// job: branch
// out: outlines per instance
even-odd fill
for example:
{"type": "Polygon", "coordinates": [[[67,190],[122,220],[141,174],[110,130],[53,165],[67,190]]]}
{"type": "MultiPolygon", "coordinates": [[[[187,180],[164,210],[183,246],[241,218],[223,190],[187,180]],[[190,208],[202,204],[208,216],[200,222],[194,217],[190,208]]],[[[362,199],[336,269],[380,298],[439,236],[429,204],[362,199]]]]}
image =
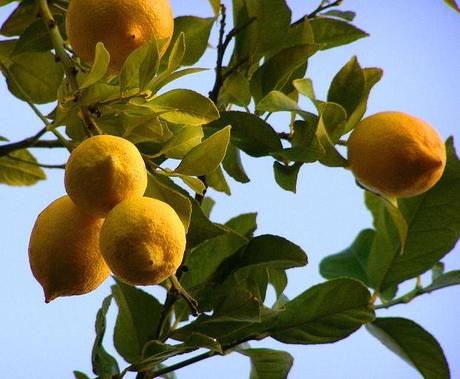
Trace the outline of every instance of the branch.
{"type": "MultiPolygon", "coordinates": [[[[40,10],[40,15],[47,27],[50,37],[50,38],[58,59],[62,64],[69,84],[72,91],[75,92],[79,91],[79,86],[76,77],[77,71],[71,59],[67,54],[65,50],[64,41],[59,31],[58,25],[54,18],[46,0],[36,0],[40,10]]],[[[90,115],[86,106],[79,106],[83,116],[83,119],[90,137],[93,134],[99,134],[91,120],[90,115]]]]}
{"type": "Polygon", "coordinates": [[[36,134],[35,135],[14,143],[7,144],[0,146],[0,157],[3,157],[16,150],[22,149],[33,146],[38,142],[39,138],[47,132],[47,127],[45,127],[42,129],[36,134]]]}
{"type": "Polygon", "coordinates": [[[65,164],[56,165],[48,164],[37,163],[35,162],[29,161],[16,157],[15,157],[8,154],[6,156],[11,159],[22,163],[27,164],[34,166],[51,169],[65,169],[65,164]]]}
{"type": "Polygon", "coordinates": [[[320,12],[322,12],[327,9],[341,5],[341,3],[344,1],[342,0],[338,0],[331,3],[328,3],[324,1],[322,1],[318,7],[312,12],[306,16],[309,19],[315,18],[320,12]]]}

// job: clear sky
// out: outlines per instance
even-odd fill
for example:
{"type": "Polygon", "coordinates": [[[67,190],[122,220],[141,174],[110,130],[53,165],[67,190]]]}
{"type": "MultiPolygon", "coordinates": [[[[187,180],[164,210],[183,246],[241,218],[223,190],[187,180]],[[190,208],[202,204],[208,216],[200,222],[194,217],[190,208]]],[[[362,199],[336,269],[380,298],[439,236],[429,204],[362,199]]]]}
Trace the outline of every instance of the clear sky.
{"type": "MultiPolygon", "coordinates": [[[[333,75],[355,54],[363,67],[376,66],[384,69],[384,77],[371,93],[368,114],[386,110],[404,111],[420,117],[436,127],[444,138],[453,135],[460,150],[459,112],[460,106],[460,17],[440,0],[346,0],[341,8],[357,11],[356,25],[372,35],[345,47],[319,53],[312,58],[307,75],[312,78],[319,98],[324,98],[333,75]]],[[[110,292],[110,279],[94,292],[84,296],[59,299],[47,305],[43,301],[42,289],[32,276],[28,263],[27,248],[30,231],[39,212],[64,192],[62,171],[47,170],[48,180],[33,187],[17,188],[0,185],[0,281],[2,285],[0,321],[0,378],[29,379],[71,379],[73,369],[91,373],[90,353],[94,335],[94,320],[103,298],[110,292]]],[[[350,244],[360,230],[371,225],[371,219],[363,204],[363,192],[355,186],[351,173],[344,170],[326,168],[315,164],[303,167],[300,175],[297,194],[286,193],[274,184],[271,159],[243,158],[252,183],[243,186],[230,179],[233,197],[211,193],[217,203],[213,216],[214,221],[222,222],[235,215],[251,211],[258,211],[258,233],[271,233],[286,237],[304,248],[310,257],[308,267],[292,271],[287,293],[290,298],[322,280],[318,273],[318,264],[323,257],[341,250],[350,244]]],[[[403,379],[419,378],[419,374],[385,348],[363,329],[349,338],[332,345],[310,346],[286,346],[267,340],[252,345],[286,349],[296,358],[290,377],[296,379],[344,378],[403,379]]],[[[423,326],[435,336],[445,350],[454,378],[460,378],[460,339],[458,324],[460,317],[460,287],[452,287],[417,299],[408,305],[395,307],[379,314],[411,318],[423,326]]],[[[31,135],[43,126],[26,105],[8,94],[3,78],[0,82],[0,135],[16,140],[31,135]]],[[[235,353],[223,358],[216,357],[179,371],[177,377],[187,379],[239,379],[249,377],[249,360],[235,353]]],[[[212,13],[207,0],[171,0],[176,15],[191,14],[210,17],[212,13]]],[[[212,75],[208,72],[180,82],[181,87],[191,88],[206,94],[212,86],[212,75]]],[[[39,161],[49,163],[64,163],[67,157],[65,151],[38,151],[39,161]]],[[[314,1],[288,0],[296,19],[316,6],[314,1]]],[[[459,246],[444,260],[448,270],[460,269],[460,250],[459,246]]],[[[116,314],[116,306],[109,313],[107,346],[109,351],[113,351],[110,335],[116,314]]],[[[212,67],[215,59],[212,48],[199,64],[203,67],[212,67]]],[[[0,22],[4,20],[12,7],[0,8],[0,22]]],[[[283,130],[281,120],[275,127],[283,130]]]]}

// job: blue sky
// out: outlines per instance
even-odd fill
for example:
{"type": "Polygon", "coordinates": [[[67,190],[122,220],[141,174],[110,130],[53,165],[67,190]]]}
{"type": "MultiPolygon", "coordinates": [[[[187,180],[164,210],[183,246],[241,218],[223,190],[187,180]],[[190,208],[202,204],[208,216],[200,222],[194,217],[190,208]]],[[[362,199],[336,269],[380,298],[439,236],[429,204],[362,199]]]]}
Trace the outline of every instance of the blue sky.
{"type": "MultiPolygon", "coordinates": [[[[324,98],[332,76],[355,54],[363,65],[384,68],[384,77],[371,93],[368,114],[388,110],[405,111],[430,122],[444,138],[453,134],[459,147],[460,134],[458,121],[460,77],[460,18],[440,0],[373,1],[346,0],[341,8],[357,11],[355,24],[372,35],[351,45],[317,54],[311,60],[307,76],[312,78],[319,98],[324,98]]],[[[48,180],[33,187],[17,188],[0,185],[0,275],[2,286],[2,311],[0,315],[0,378],[55,379],[71,378],[74,368],[91,373],[90,356],[94,333],[94,318],[102,300],[110,291],[111,279],[92,293],[84,296],[59,299],[47,305],[43,301],[42,289],[31,275],[27,255],[28,238],[36,217],[51,201],[64,194],[63,172],[47,170],[48,180]]],[[[287,293],[290,298],[322,280],[318,273],[318,264],[323,257],[341,250],[349,245],[360,230],[371,225],[371,219],[363,204],[363,194],[348,171],[315,165],[304,166],[300,175],[297,194],[286,193],[274,184],[271,159],[243,158],[252,183],[243,185],[230,181],[233,194],[231,198],[218,194],[211,194],[217,202],[213,215],[214,221],[221,222],[240,213],[258,211],[258,233],[272,233],[286,237],[304,248],[310,257],[308,267],[291,271],[287,293]]],[[[312,346],[284,346],[269,340],[252,345],[286,349],[296,358],[290,378],[343,378],[404,379],[419,378],[418,373],[386,349],[362,329],[348,339],[332,345],[312,346]]],[[[437,337],[445,351],[454,377],[460,377],[458,322],[460,318],[460,287],[452,287],[415,300],[409,305],[396,307],[379,315],[394,315],[413,319],[437,337]]],[[[26,105],[8,93],[4,80],[0,80],[0,134],[14,140],[31,135],[42,126],[26,105]]],[[[229,379],[248,378],[249,360],[237,353],[223,358],[216,357],[179,371],[178,378],[229,379]]],[[[210,17],[212,13],[207,0],[171,0],[176,15],[191,14],[210,17]]],[[[206,94],[212,86],[212,72],[207,72],[177,83],[183,88],[191,88],[206,94]]],[[[68,156],[64,151],[38,151],[39,160],[48,163],[64,163],[68,156]]],[[[317,5],[311,1],[288,0],[296,19],[317,5]]],[[[458,246],[444,261],[449,270],[460,268],[460,250],[458,246]]],[[[211,68],[216,60],[212,48],[198,65],[211,68]]],[[[114,306],[109,313],[108,331],[112,329],[116,312],[114,306]]],[[[1,23],[11,10],[9,6],[0,9],[1,23]]],[[[273,127],[283,130],[282,119],[273,118],[273,127]]],[[[110,335],[105,343],[112,352],[110,335]]]]}

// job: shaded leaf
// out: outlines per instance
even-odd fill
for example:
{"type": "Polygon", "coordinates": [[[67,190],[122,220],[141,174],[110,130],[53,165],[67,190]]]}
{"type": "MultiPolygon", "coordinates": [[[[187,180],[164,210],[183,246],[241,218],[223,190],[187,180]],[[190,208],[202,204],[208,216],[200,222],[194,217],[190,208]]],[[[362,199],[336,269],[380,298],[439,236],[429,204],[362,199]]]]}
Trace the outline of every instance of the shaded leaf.
{"type": "Polygon", "coordinates": [[[75,377],[75,379],[90,379],[87,375],[82,372],[78,371],[73,371],[73,373],[75,377]]]}
{"type": "Polygon", "coordinates": [[[0,30],[0,33],[8,37],[20,35],[24,32],[29,25],[36,21],[38,12],[38,7],[36,2],[32,1],[22,1],[17,7],[10,15],[7,19],[3,24],[0,30]]]}
{"type": "Polygon", "coordinates": [[[451,7],[451,8],[460,13],[460,10],[459,5],[458,5],[456,0],[445,0],[443,1],[451,7]]]}
{"type": "Polygon", "coordinates": [[[279,315],[275,324],[270,331],[271,336],[281,342],[293,344],[318,344],[335,342],[346,337],[354,332],[364,324],[374,319],[374,310],[369,306],[370,294],[366,287],[356,280],[342,278],[333,280],[314,286],[284,305],[284,309],[279,315]]]}
{"type": "Polygon", "coordinates": [[[275,179],[278,185],[282,188],[287,191],[292,191],[290,192],[296,193],[297,180],[298,176],[302,163],[296,163],[290,166],[288,165],[284,165],[280,163],[275,161],[274,164],[274,169],[275,179]]]}
{"type": "Polygon", "coordinates": [[[112,298],[111,294],[104,299],[101,307],[97,314],[95,327],[96,335],[92,351],[92,364],[93,372],[97,375],[102,376],[118,374],[119,370],[117,362],[110,354],[108,354],[102,345],[106,329],[106,316],[111,303],[112,298]]]}
{"type": "Polygon", "coordinates": [[[143,357],[143,349],[146,342],[155,337],[157,327],[162,309],[162,305],[152,296],[141,290],[121,282],[117,280],[117,285],[112,286],[112,293],[117,303],[119,310],[116,322],[114,334],[114,343],[117,350],[126,361],[133,363],[137,361],[143,357]]]}
{"type": "Polygon", "coordinates": [[[231,219],[224,224],[234,231],[242,236],[250,238],[257,229],[257,224],[256,220],[257,218],[257,213],[249,213],[245,214],[242,214],[231,219]]]}
{"type": "Polygon", "coordinates": [[[269,155],[271,152],[280,150],[282,146],[278,135],[269,124],[265,122],[255,115],[243,112],[233,111],[229,112],[222,112],[220,119],[209,124],[205,127],[216,130],[220,130],[228,125],[232,125],[231,141],[233,144],[251,156],[258,157],[269,155]]]}
{"type": "Polygon", "coordinates": [[[260,348],[258,349],[252,348],[250,349],[240,349],[238,352],[249,357],[251,361],[251,368],[250,379],[287,379],[289,372],[292,367],[294,359],[289,353],[282,351],[260,348]]]}
{"type": "Polygon", "coordinates": [[[420,326],[411,320],[393,317],[387,318],[378,318],[373,322],[366,325],[367,330],[383,344],[389,349],[396,354],[410,365],[417,369],[425,379],[450,379],[450,373],[449,367],[441,347],[433,336],[420,326]]]}
{"type": "Polygon", "coordinates": [[[37,161],[33,155],[27,150],[15,150],[6,156],[0,157],[0,183],[1,183],[13,186],[28,186],[36,184],[39,180],[45,180],[46,176],[42,168],[37,166],[37,161]]]}
{"type": "Polygon", "coordinates": [[[367,276],[367,270],[368,258],[375,235],[375,231],[371,229],[368,229],[361,231],[350,247],[334,255],[331,255],[323,259],[320,264],[320,272],[323,277],[327,279],[332,279],[342,277],[349,277],[357,279],[369,286],[369,280],[367,276]]]}
{"type": "Polygon", "coordinates": [[[224,174],[223,171],[219,165],[214,171],[209,174],[206,175],[206,182],[209,187],[219,192],[222,192],[230,196],[231,194],[231,190],[228,184],[224,174]]]}
{"type": "Polygon", "coordinates": [[[454,270],[456,271],[452,271],[445,273],[444,273],[436,277],[433,281],[428,287],[424,288],[424,291],[429,292],[435,291],[443,288],[460,284],[460,270],[454,270]]]}
{"type": "Polygon", "coordinates": [[[245,171],[241,160],[241,156],[240,151],[237,147],[230,143],[227,148],[226,155],[222,163],[224,169],[232,178],[241,183],[248,183],[250,180],[245,171]]]}

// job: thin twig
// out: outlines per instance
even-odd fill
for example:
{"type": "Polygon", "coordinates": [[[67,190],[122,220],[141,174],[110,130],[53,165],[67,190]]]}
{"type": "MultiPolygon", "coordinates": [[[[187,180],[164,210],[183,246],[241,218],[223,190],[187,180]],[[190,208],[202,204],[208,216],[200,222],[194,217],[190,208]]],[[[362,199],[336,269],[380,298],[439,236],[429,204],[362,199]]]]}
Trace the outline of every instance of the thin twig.
{"type": "Polygon", "coordinates": [[[12,156],[9,154],[6,155],[6,156],[11,159],[22,163],[27,164],[38,167],[46,168],[51,169],[65,169],[65,164],[56,165],[52,164],[46,164],[29,161],[16,157],[12,156]]]}
{"type": "Polygon", "coordinates": [[[315,10],[306,16],[309,19],[315,18],[318,14],[330,8],[338,6],[344,1],[342,0],[338,0],[331,3],[325,4],[325,2],[323,0],[320,4],[315,10]]]}
{"type": "Polygon", "coordinates": [[[45,127],[38,132],[38,133],[33,136],[27,138],[17,142],[7,144],[0,146],[0,157],[5,156],[12,152],[16,150],[22,149],[33,146],[37,143],[39,138],[47,132],[47,128],[45,127]]]}

